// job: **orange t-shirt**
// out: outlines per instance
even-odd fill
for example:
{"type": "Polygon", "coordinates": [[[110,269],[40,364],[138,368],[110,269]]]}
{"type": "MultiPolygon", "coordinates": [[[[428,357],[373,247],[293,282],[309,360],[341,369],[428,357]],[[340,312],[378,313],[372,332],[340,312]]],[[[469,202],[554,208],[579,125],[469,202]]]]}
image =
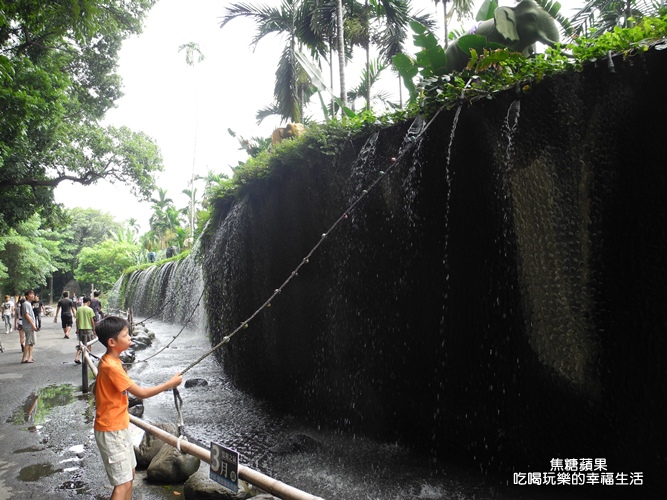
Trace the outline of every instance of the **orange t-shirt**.
{"type": "Polygon", "coordinates": [[[96,400],[96,413],[94,429],[98,431],[116,431],[128,428],[130,420],[128,410],[128,388],[134,384],[123,368],[120,360],[105,354],[101,359],[98,366],[98,374],[96,380],[95,396],[96,400]]]}

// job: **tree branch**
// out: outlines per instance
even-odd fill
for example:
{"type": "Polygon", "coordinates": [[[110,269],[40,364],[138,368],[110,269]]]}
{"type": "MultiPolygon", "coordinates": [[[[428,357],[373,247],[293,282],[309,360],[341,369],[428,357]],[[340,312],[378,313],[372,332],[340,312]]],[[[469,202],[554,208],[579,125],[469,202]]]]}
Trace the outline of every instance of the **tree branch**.
{"type": "Polygon", "coordinates": [[[4,179],[0,184],[0,191],[10,187],[20,186],[43,187],[57,187],[62,181],[70,181],[74,183],[78,183],[85,186],[93,184],[98,180],[104,177],[103,175],[92,173],[94,172],[86,172],[83,176],[61,175],[52,179],[4,179]]]}

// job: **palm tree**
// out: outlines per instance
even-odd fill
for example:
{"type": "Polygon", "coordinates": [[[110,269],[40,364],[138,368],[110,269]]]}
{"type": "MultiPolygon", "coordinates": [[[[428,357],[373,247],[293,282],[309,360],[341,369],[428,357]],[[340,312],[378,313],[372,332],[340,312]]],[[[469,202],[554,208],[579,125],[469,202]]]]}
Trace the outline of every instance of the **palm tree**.
{"type": "Polygon", "coordinates": [[[575,34],[597,37],[606,32],[612,31],[616,26],[623,27],[628,27],[632,21],[646,16],[657,15],[662,3],[649,0],[591,0],[572,17],[570,23],[575,34]],[[595,31],[589,31],[592,26],[595,31]]]}
{"type": "Polygon", "coordinates": [[[209,200],[213,197],[215,188],[220,185],[220,183],[229,178],[226,174],[218,173],[209,170],[205,176],[197,176],[195,180],[202,180],[205,182],[204,189],[204,194],[202,202],[202,206],[207,209],[209,204],[209,200]]]}
{"type": "Polygon", "coordinates": [[[166,244],[169,240],[169,235],[168,233],[172,226],[169,214],[169,210],[174,209],[172,199],[167,197],[167,193],[166,189],[158,188],[158,199],[152,198],[153,206],[152,205],[153,213],[148,221],[151,229],[154,233],[158,240],[160,248],[165,248],[166,244]]]}
{"type": "MultiPolygon", "coordinates": [[[[380,57],[389,64],[394,56],[403,51],[408,34],[409,23],[415,21],[425,26],[431,31],[435,26],[435,22],[429,14],[413,13],[410,0],[373,0],[374,10],[371,18],[376,26],[380,26],[372,35],[372,40],[378,48],[380,57]]],[[[367,57],[367,76],[371,74],[368,55],[367,57]]],[[[370,99],[370,80],[367,89],[368,95],[367,99],[370,99]]]]}
{"type": "Polygon", "coordinates": [[[337,42],[339,65],[340,91],[340,98],[344,106],[347,106],[347,97],[345,79],[345,48],[344,25],[344,17],[343,13],[342,0],[337,0],[336,6],[337,20],[337,42]]]}
{"type": "Polygon", "coordinates": [[[434,1],[436,5],[441,1],[443,4],[443,15],[444,37],[444,44],[446,49],[448,45],[449,34],[448,23],[454,12],[458,13],[460,18],[472,15],[472,11],[474,4],[474,0],[451,0],[451,7],[448,11],[448,5],[449,0],[435,0],[434,1]]]}
{"type": "Polygon", "coordinates": [[[157,187],[158,195],[158,199],[152,198],[151,200],[153,203],[153,209],[156,210],[156,209],[163,210],[170,205],[173,204],[173,200],[167,197],[167,193],[166,189],[161,188],[157,187]]]}
{"type": "Polygon", "coordinates": [[[241,17],[251,18],[255,21],[257,28],[256,34],[251,45],[256,46],[262,38],[269,34],[274,33],[286,36],[287,42],[278,62],[274,90],[275,106],[271,106],[257,113],[259,121],[269,114],[279,114],[284,121],[302,122],[303,116],[303,111],[314,91],[311,81],[298,63],[295,54],[297,47],[305,37],[304,33],[309,32],[309,26],[304,21],[304,14],[314,3],[313,1],[283,0],[280,7],[256,6],[244,3],[235,3],[228,7],[221,23],[221,28],[234,19],[241,17]]]}
{"type": "Polygon", "coordinates": [[[124,242],[136,244],[136,233],[129,227],[125,227],[114,231],[109,231],[109,235],[112,240],[119,243],[123,243],[124,242]]]}
{"type": "MultiPolygon", "coordinates": [[[[194,68],[195,60],[195,53],[197,56],[197,62],[202,62],[205,58],[198,44],[193,42],[189,42],[180,46],[178,51],[185,50],[186,60],[187,65],[194,68]]],[[[198,89],[196,77],[195,78],[195,117],[194,140],[193,151],[192,172],[190,184],[194,186],[195,175],[198,127],[198,89]]],[[[194,197],[194,190],[190,199],[190,213],[194,215],[194,206],[195,202],[194,197]]],[[[192,216],[190,219],[190,236],[194,238],[194,220],[192,216]]]]}
{"type": "Polygon", "coordinates": [[[138,234],[140,228],[139,227],[137,219],[133,218],[130,218],[127,222],[127,227],[135,233],[135,235],[138,234]]]}
{"type": "Polygon", "coordinates": [[[194,239],[194,232],[195,222],[197,217],[196,202],[197,191],[196,187],[192,189],[183,189],[182,192],[184,194],[189,198],[190,202],[187,206],[179,211],[186,217],[188,224],[190,228],[190,237],[194,239]]]}
{"type": "Polygon", "coordinates": [[[194,42],[189,42],[179,46],[179,52],[185,49],[186,53],[186,64],[189,66],[194,67],[195,61],[195,52],[197,55],[197,62],[202,62],[205,58],[198,44],[194,42]]]}

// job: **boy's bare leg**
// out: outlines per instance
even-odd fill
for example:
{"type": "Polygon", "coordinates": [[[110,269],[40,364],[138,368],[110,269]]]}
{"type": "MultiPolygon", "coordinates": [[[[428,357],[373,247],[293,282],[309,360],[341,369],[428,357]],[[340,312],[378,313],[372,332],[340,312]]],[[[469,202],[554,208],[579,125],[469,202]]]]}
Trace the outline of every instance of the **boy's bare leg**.
{"type": "Polygon", "coordinates": [[[132,500],[132,494],[133,482],[135,474],[135,469],[133,469],[133,480],[114,487],[110,500],[132,500]]]}
{"type": "Polygon", "coordinates": [[[132,496],[132,481],[131,481],[114,487],[113,492],[109,500],[131,500],[132,496]]]}

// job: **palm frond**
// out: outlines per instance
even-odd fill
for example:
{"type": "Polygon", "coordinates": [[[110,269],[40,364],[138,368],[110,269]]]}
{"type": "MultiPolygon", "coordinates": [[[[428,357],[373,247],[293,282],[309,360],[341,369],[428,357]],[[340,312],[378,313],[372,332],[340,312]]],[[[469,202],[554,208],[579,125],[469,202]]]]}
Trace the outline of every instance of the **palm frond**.
{"type": "Polygon", "coordinates": [[[591,0],[570,19],[573,34],[597,37],[604,33],[612,30],[617,26],[626,26],[629,18],[639,19],[649,16],[658,14],[662,4],[657,0],[631,0],[627,1],[619,0],[591,0]]]}
{"type": "Polygon", "coordinates": [[[291,20],[285,17],[285,11],[264,5],[257,6],[246,3],[235,3],[227,7],[226,11],[222,18],[220,25],[221,29],[229,22],[234,19],[242,17],[253,19],[257,28],[256,33],[251,42],[254,47],[264,36],[274,33],[282,33],[291,31],[291,20]]]}
{"type": "Polygon", "coordinates": [[[256,116],[258,126],[266,118],[272,116],[280,115],[280,111],[276,103],[273,103],[257,111],[256,116]]]}
{"type": "Polygon", "coordinates": [[[563,33],[567,36],[571,36],[573,33],[573,29],[569,19],[565,17],[560,13],[561,5],[558,1],[552,0],[535,0],[537,4],[554,18],[554,20],[560,24],[563,30],[563,33]]]}

